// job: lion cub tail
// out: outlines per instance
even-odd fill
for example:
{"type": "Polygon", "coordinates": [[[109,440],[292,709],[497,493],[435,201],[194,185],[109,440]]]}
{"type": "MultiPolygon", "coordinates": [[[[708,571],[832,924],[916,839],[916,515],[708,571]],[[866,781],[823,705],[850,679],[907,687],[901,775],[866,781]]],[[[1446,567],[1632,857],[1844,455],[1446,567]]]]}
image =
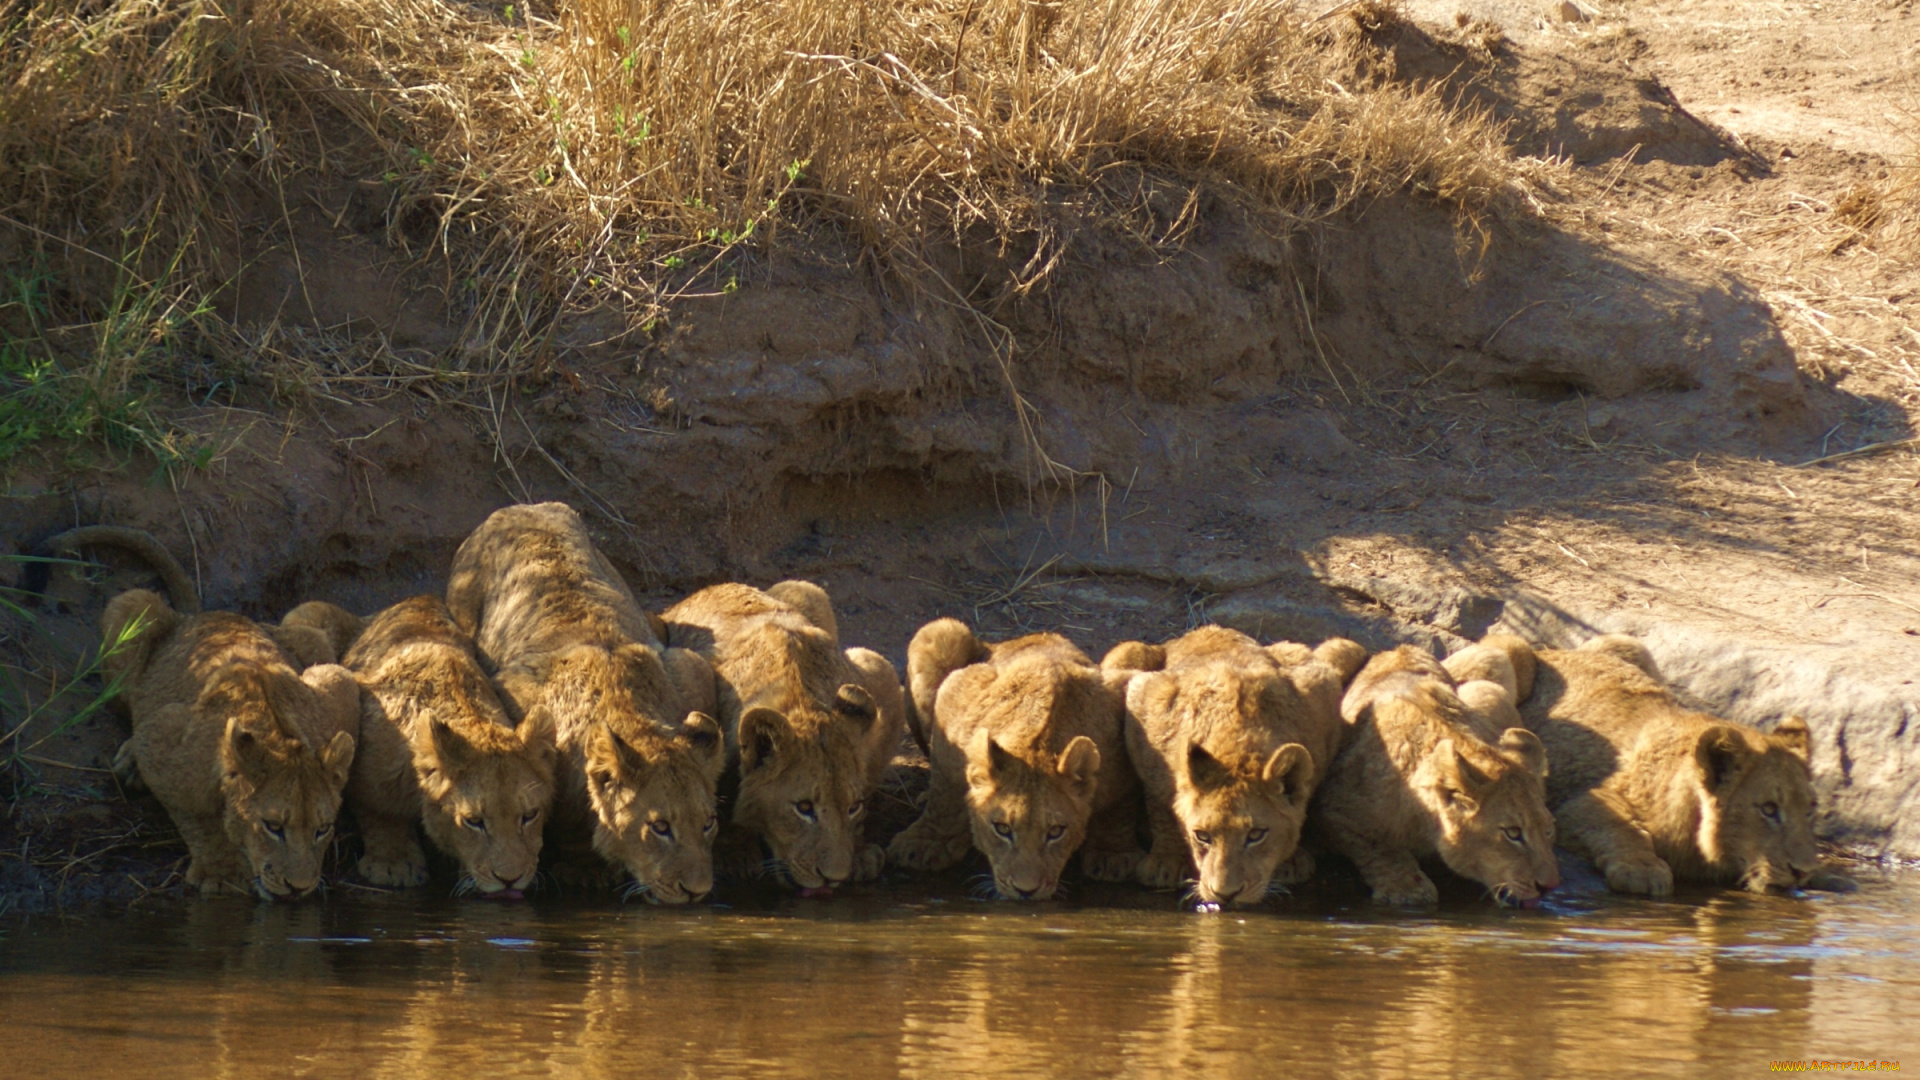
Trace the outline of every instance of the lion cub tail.
{"type": "Polygon", "coordinates": [[[121,592],[109,602],[101,617],[101,665],[109,684],[120,683],[144,670],[154,645],[172,632],[180,617],[160,595],[144,588],[121,592]]]}
{"type": "Polygon", "coordinates": [[[926,624],[915,635],[909,645],[907,662],[908,684],[907,718],[910,730],[924,750],[928,744],[929,724],[933,721],[935,703],[940,686],[953,671],[990,659],[991,653],[966,624],[952,618],[942,618],[926,624]]]}
{"type": "Polygon", "coordinates": [[[1515,704],[1523,703],[1531,696],[1537,667],[1537,657],[1532,647],[1525,641],[1513,635],[1494,633],[1444,660],[1444,666],[1456,685],[1482,680],[1500,684],[1515,704]]]}
{"type": "Polygon", "coordinates": [[[91,546],[112,546],[131,552],[146,562],[162,579],[174,612],[184,615],[199,614],[200,602],[193,581],[173,555],[149,533],[128,527],[98,525],[78,528],[58,534],[47,541],[45,547],[53,553],[77,558],[80,549],[91,546]]]}

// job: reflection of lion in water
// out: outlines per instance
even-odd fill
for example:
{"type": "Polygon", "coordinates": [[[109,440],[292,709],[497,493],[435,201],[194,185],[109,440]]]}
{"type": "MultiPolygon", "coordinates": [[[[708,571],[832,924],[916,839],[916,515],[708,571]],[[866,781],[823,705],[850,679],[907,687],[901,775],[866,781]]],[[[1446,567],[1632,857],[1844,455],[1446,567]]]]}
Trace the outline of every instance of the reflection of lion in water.
{"type": "Polygon", "coordinates": [[[710,715],[714,691],[711,668],[694,652],[665,648],[624,582],[593,544],[576,512],[560,502],[499,509],[471,534],[456,553],[446,599],[455,622],[496,666],[496,681],[511,707],[526,717],[543,710],[552,725],[560,754],[556,795],[545,841],[565,857],[565,870],[596,878],[587,849],[630,872],[651,900],[678,904],[707,894],[712,888],[712,843],[717,827],[715,785],[724,760],[720,730],[710,715]]]}
{"type": "Polygon", "coordinates": [[[115,757],[115,772],[144,784],[169,812],[190,851],[187,882],[207,891],[253,891],[267,899],[305,895],[318,885],[354,752],[359,713],[358,688],[347,671],[331,663],[333,651],[323,637],[299,629],[265,628],[230,612],[201,613],[189,579],[171,556],[147,534],[128,529],[93,527],[62,534],[49,545],[58,552],[101,543],[128,548],[152,563],[167,583],[178,610],[152,591],[137,588],[114,597],[102,615],[105,674],[119,683],[132,723],[132,736],[115,757]]]}
{"type": "Polygon", "coordinates": [[[1364,648],[1343,639],[1332,639],[1313,652],[1286,644],[1269,651],[1239,631],[1208,625],[1157,648],[1123,644],[1110,653],[1106,666],[1151,668],[1132,677],[1127,689],[1127,750],[1145,785],[1152,846],[1136,874],[1143,885],[1172,887],[1198,869],[1195,897],[1205,904],[1255,904],[1266,898],[1271,880],[1290,885],[1312,876],[1313,861],[1297,846],[1311,796],[1335,756],[1343,727],[1339,712],[1343,682],[1365,659],[1364,648]]]}
{"type": "Polygon", "coordinates": [[[1738,885],[1753,891],[1795,887],[1848,889],[1852,880],[1822,868],[1813,840],[1809,729],[1798,717],[1787,718],[1766,734],[1682,708],[1659,679],[1652,658],[1635,638],[1610,634],[1574,650],[1540,650],[1532,695],[1523,702],[1522,715],[1546,745],[1554,766],[1547,787],[1565,845],[1592,860],[1617,892],[1668,895],[1676,879],[1738,885]]]}
{"type": "Polygon", "coordinates": [[[778,867],[802,889],[829,888],[849,880],[870,880],[880,875],[884,851],[864,839],[868,802],[899,745],[905,722],[901,688],[892,665],[870,649],[841,649],[833,606],[824,590],[809,582],[785,581],[764,591],[741,584],[716,585],[696,593],[662,613],[670,642],[699,651],[714,669],[729,759],[737,764],[739,782],[731,822],[765,841],[778,867]]]}
{"type": "Polygon", "coordinates": [[[1431,904],[1438,900],[1438,889],[1418,865],[1421,858],[1437,856],[1454,872],[1485,884],[1501,904],[1529,903],[1560,883],[1554,852],[1554,826],[1543,799],[1548,757],[1539,739],[1523,728],[1494,729],[1484,711],[1489,705],[1513,706],[1502,685],[1484,680],[1467,684],[1482,709],[1470,708],[1455,691],[1448,671],[1425,650],[1404,646],[1374,656],[1356,676],[1341,705],[1349,727],[1329,775],[1316,796],[1312,817],[1331,845],[1354,863],[1380,903],[1431,904]]]}
{"type": "MultiPolygon", "coordinates": [[[[536,705],[515,727],[477,661],[471,639],[457,629],[439,597],[423,596],[406,600],[369,619],[342,659],[363,685],[360,745],[345,794],[366,848],[359,862],[360,874],[375,884],[409,886],[425,882],[427,865],[414,831],[421,825],[435,846],[460,860],[468,882],[485,894],[526,888],[534,878],[553,792],[556,748],[550,712],[536,705]]],[[[287,618],[326,616],[310,603],[287,618]]]]}
{"type": "Polygon", "coordinates": [[[961,860],[970,843],[989,857],[995,892],[1004,899],[1047,899],[1055,893],[1068,859],[1086,842],[1082,871],[1101,880],[1126,880],[1139,858],[1133,832],[1137,780],[1126,758],[1123,727],[1124,687],[1131,672],[1104,672],[1060,634],[1035,634],[988,646],[956,619],[940,619],[920,629],[909,646],[908,665],[918,729],[927,742],[932,782],[920,817],[889,844],[889,858],[908,869],[937,870],[961,860]]]}

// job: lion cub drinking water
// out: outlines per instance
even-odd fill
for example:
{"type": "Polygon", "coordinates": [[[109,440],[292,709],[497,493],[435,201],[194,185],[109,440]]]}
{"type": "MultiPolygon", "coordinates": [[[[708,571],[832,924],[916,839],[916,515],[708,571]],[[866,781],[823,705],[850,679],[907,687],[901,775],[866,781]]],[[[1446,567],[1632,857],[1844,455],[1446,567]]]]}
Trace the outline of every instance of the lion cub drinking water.
{"type": "MultiPolygon", "coordinates": [[[[1330,845],[1353,862],[1380,903],[1420,905],[1437,903],[1438,889],[1418,865],[1421,858],[1436,856],[1458,875],[1482,882],[1503,905],[1528,904],[1559,884],[1552,819],[1543,803],[1548,754],[1538,738],[1520,727],[1498,728],[1495,717],[1512,715],[1512,699],[1501,682],[1475,681],[1463,688],[1481,707],[1471,708],[1455,690],[1451,673],[1423,649],[1405,645],[1373,657],[1354,679],[1342,702],[1342,714],[1348,726],[1330,773],[1317,795],[1312,814],[1330,845]]],[[[1513,672],[1492,644],[1458,666],[1513,672]]]]}
{"type": "MultiPolygon", "coordinates": [[[[420,826],[436,847],[461,861],[464,885],[490,896],[515,897],[533,881],[554,789],[555,735],[549,710],[535,705],[515,727],[477,660],[471,638],[460,632],[439,597],[421,596],[405,600],[368,620],[342,658],[363,686],[359,745],[345,794],[366,848],[357,865],[362,876],[376,885],[411,886],[425,882],[428,868],[415,831],[420,826]]],[[[288,620],[314,620],[328,613],[320,604],[306,604],[289,614],[288,620]]]]}
{"type": "Polygon", "coordinates": [[[57,551],[98,543],[126,547],[142,555],[160,571],[179,610],[150,590],[127,590],[110,601],[102,617],[103,648],[120,647],[103,662],[109,680],[119,682],[132,722],[132,736],[115,757],[115,774],[145,783],[177,825],[191,857],[185,880],[207,892],[251,890],[266,899],[304,896],[318,885],[354,752],[360,693],[349,672],[334,664],[325,638],[301,629],[264,628],[234,613],[202,613],[185,572],[151,537],[133,530],[94,527],[64,534],[51,543],[57,551]]]}
{"type": "Polygon", "coordinates": [[[1752,891],[1801,887],[1844,891],[1853,887],[1852,880],[1821,868],[1811,826],[1810,737],[1804,722],[1788,717],[1767,734],[1682,708],[1663,684],[1645,647],[1629,636],[1613,635],[1594,639],[1575,651],[1543,650],[1538,653],[1538,676],[1521,713],[1551,752],[1555,768],[1547,789],[1568,848],[1591,859],[1617,892],[1670,895],[1675,879],[1737,885],[1752,891]]]}
{"type": "Polygon", "coordinates": [[[908,668],[917,731],[927,746],[931,767],[930,786],[921,816],[888,845],[889,859],[911,870],[939,870],[960,861],[970,842],[990,860],[994,892],[1003,899],[1045,900],[1054,895],[1068,859],[1086,842],[1083,871],[1098,880],[1126,880],[1139,858],[1133,832],[1137,780],[1126,758],[1123,729],[1124,687],[1132,671],[1103,671],[1063,636],[1039,633],[988,646],[956,619],[941,619],[922,627],[909,645],[908,668]]]}
{"type": "Polygon", "coordinates": [[[593,852],[629,872],[650,900],[679,904],[705,896],[712,888],[712,843],[717,826],[715,785],[724,761],[721,733],[711,715],[714,677],[704,660],[687,650],[665,648],[624,582],[591,542],[577,513],[560,502],[503,508],[484,521],[456,552],[446,602],[455,622],[496,666],[496,681],[511,707],[540,726],[551,722],[560,756],[555,799],[545,838],[578,859],[587,836],[593,852]]]}
{"type": "Polygon", "coordinates": [[[900,684],[891,663],[869,649],[841,649],[835,613],[825,591],[808,582],[786,580],[764,591],[741,584],[716,585],[698,592],[663,612],[669,642],[698,651],[714,668],[728,757],[739,777],[731,821],[764,840],[782,872],[805,892],[828,889],[850,880],[873,880],[883,868],[884,851],[864,838],[867,804],[899,744],[905,721],[900,684]]]}
{"type": "Polygon", "coordinates": [[[1157,888],[1173,887],[1199,869],[1194,897],[1206,905],[1251,905],[1265,899],[1272,881],[1289,884],[1310,878],[1314,863],[1298,843],[1309,801],[1333,759],[1341,736],[1340,700],[1344,682],[1367,658],[1361,645],[1333,638],[1311,652],[1291,643],[1265,649],[1244,633],[1207,625],[1159,647],[1126,642],[1109,653],[1104,668],[1141,668],[1126,687],[1126,746],[1145,787],[1152,847],[1135,874],[1140,883],[1157,888]]]}

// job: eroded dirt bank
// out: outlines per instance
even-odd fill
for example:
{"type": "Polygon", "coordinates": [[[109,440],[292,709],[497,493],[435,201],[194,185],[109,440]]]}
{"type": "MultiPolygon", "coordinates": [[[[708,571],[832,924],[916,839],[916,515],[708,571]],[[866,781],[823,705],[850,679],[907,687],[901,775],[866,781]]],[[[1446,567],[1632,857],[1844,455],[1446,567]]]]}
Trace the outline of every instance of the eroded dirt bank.
{"type": "MultiPolygon", "coordinates": [[[[1707,705],[1762,727],[1797,712],[1814,727],[1823,834],[1868,853],[1920,858],[1920,687],[1920,457],[1909,444],[1802,468],[1802,462],[1911,438],[1920,408],[1920,275],[1834,211],[1844,195],[1905,162],[1891,140],[1879,151],[1717,125],[1687,103],[1700,55],[1659,29],[1685,5],[1640,3],[1494,34],[1472,19],[1381,25],[1375,79],[1455,79],[1463,99],[1507,117],[1517,152],[1546,155],[1557,203],[1541,220],[1480,235],[1410,197],[1311,228],[1251,216],[1232,201],[1171,202],[1156,213],[1187,231],[1179,249],[1078,240],[1044,292],[1019,291],[1020,253],[954,246],[941,270],[968,305],[902,294],[866,265],[824,257],[755,263],[735,291],[685,302],[645,341],[614,346],[591,316],[557,335],[548,379],[506,395],[445,407],[418,388],[287,406],[254,387],[199,392],[176,403],[218,452],[197,472],[53,457],[14,471],[0,541],[19,553],[70,524],[108,522],[151,529],[196,573],[206,604],[273,618],[304,599],[328,599],[363,612],[443,584],[452,549],[490,510],[514,500],[561,499],[580,507],[643,597],[661,603],[714,580],[812,577],[837,597],[845,637],[902,661],[906,640],[925,619],[954,613],[992,632],[1060,627],[1091,650],[1216,619],[1266,637],[1352,636],[1375,648],[1406,639],[1444,650],[1500,625],[1553,645],[1612,628],[1643,632],[1672,679],[1707,705]]],[[[101,769],[123,731],[109,714],[60,732],[57,709],[19,738],[0,844],[0,884],[28,903],[172,887],[178,850],[151,802],[122,799],[101,769]]],[[[388,334],[420,350],[459,348],[404,278],[372,279],[366,240],[316,210],[298,316],[388,334]]],[[[35,621],[10,624],[6,646],[23,669],[57,675],[85,653],[103,599],[143,575],[125,565],[80,582],[55,573],[35,621]]],[[[1915,39],[1912,6],[1853,3],[1806,23],[1812,49],[1834,21],[1877,19],[1915,39]]],[[[292,279],[247,302],[291,311],[292,279]]],[[[1892,95],[1909,57],[1878,54],[1892,95]]]]}

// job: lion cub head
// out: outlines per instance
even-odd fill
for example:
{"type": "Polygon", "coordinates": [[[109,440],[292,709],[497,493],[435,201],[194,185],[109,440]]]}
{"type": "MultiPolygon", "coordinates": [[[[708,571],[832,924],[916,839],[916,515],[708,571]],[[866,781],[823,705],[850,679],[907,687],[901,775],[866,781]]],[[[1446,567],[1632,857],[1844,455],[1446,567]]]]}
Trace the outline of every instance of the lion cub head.
{"type": "Polygon", "coordinates": [[[1462,731],[1458,737],[1440,739],[1414,776],[1414,785],[1423,791],[1438,817],[1437,851],[1450,870],[1487,885],[1495,901],[1508,906],[1530,904],[1560,883],[1554,851],[1555,826],[1543,800],[1547,763],[1544,745],[1529,730],[1507,728],[1492,745],[1462,731]]]}
{"type": "MultiPolygon", "coordinates": [[[[545,673],[543,704],[565,729],[562,738],[579,749],[588,797],[595,816],[592,846],[604,858],[627,869],[649,901],[677,904],[705,897],[713,885],[712,846],[717,829],[716,786],[726,758],[718,723],[702,712],[679,713],[679,697],[657,650],[630,643],[611,650],[590,644],[569,648],[553,661],[545,673]]],[[[502,676],[516,700],[528,698],[510,688],[525,676],[511,671],[502,676]]]]}
{"type": "Polygon", "coordinates": [[[358,716],[358,688],[346,670],[329,665],[310,669],[304,680],[289,670],[237,665],[210,678],[200,694],[196,711],[205,717],[226,717],[219,758],[224,828],[230,840],[246,854],[254,874],[254,889],[264,900],[308,895],[318,885],[355,749],[355,737],[340,728],[337,716],[304,715],[312,712],[358,716]],[[336,732],[323,746],[313,747],[298,733],[303,729],[336,732]]]}
{"type": "Polygon", "coordinates": [[[1275,867],[1296,850],[1312,792],[1314,765],[1310,752],[1300,743],[1287,743],[1264,755],[1239,749],[1217,753],[1197,743],[1190,743],[1183,769],[1175,769],[1174,813],[1186,831],[1190,851],[1199,875],[1194,895],[1203,903],[1250,905],[1265,899],[1275,867]]]}
{"type": "Polygon", "coordinates": [[[1792,888],[1804,884],[1821,868],[1810,823],[1813,805],[1809,764],[1810,740],[1807,726],[1797,717],[1791,717],[1766,734],[1728,724],[1715,724],[1700,732],[1693,753],[1702,798],[1698,841],[1703,857],[1721,874],[1751,891],[1792,888]]]}
{"type": "Polygon", "coordinates": [[[739,720],[740,787],[733,820],[763,837],[777,865],[802,889],[834,887],[852,878],[866,814],[864,761],[861,748],[878,717],[877,705],[864,687],[850,683],[839,686],[829,712],[788,712],[755,704],[744,709],[739,720]]]}
{"type": "Polygon", "coordinates": [[[967,749],[967,800],[974,845],[989,858],[995,892],[1004,899],[1046,900],[1056,892],[1067,861],[1084,840],[1098,782],[1102,754],[1092,739],[1083,735],[1072,738],[1057,756],[1039,747],[1025,747],[1013,753],[984,729],[967,749]]]}
{"type": "Polygon", "coordinates": [[[553,726],[548,712],[536,707],[514,728],[485,719],[456,728],[434,717],[413,732],[413,763],[421,786],[423,827],[436,846],[456,854],[475,887],[487,894],[527,888],[534,879],[543,842],[544,819],[554,796],[555,751],[553,726]]]}

